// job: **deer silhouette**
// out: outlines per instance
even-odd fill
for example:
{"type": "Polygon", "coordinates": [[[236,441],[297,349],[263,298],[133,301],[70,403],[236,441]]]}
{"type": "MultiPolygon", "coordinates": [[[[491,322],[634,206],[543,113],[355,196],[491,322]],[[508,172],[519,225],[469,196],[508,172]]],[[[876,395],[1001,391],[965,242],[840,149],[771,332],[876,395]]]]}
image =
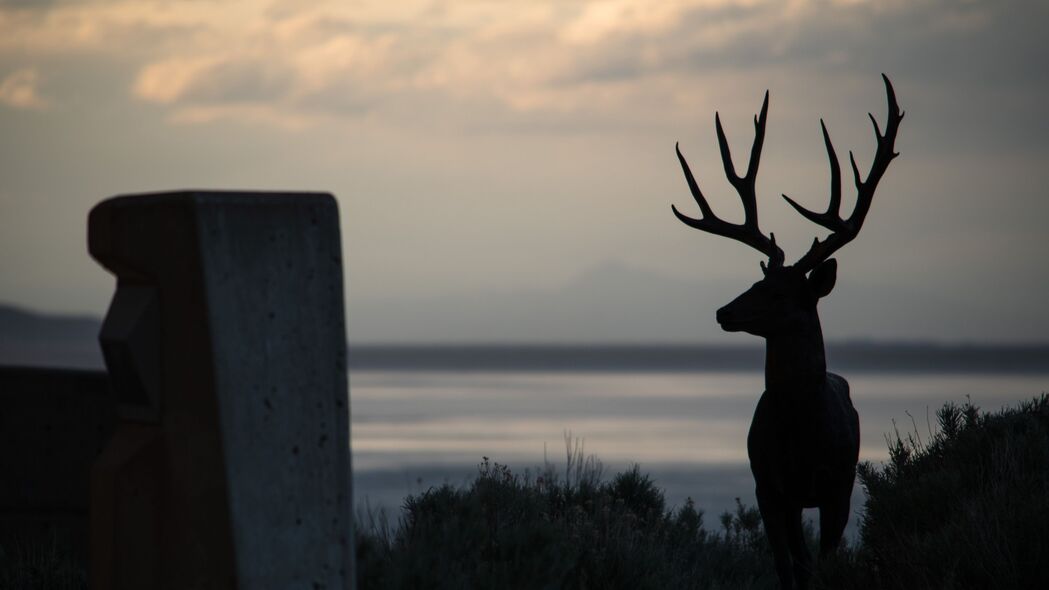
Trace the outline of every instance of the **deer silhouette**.
{"type": "Polygon", "coordinates": [[[725,331],[749,333],[766,339],[765,388],[756,408],[747,441],[749,459],[756,486],[756,497],[782,588],[806,588],[813,564],[803,537],[802,508],[820,508],[820,558],[837,550],[848,520],[859,450],[859,418],[851,402],[847,380],[827,371],[822,333],[817,310],[818,300],[829,294],[835,285],[837,265],[831,255],[856,237],[868,212],[878,183],[895,157],[894,142],[902,117],[890,80],[883,74],[888,102],[888,115],[884,134],[871,114],[877,145],[874,161],[864,180],[853,155],[849,152],[857,193],[854,211],[846,218],[841,217],[841,171],[838,159],[822,118],[821,126],[831,171],[830,203],[826,212],[815,213],[782,195],[803,217],[832,232],[823,241],[816,237],[807,253],[792,265],[784,266],[785,256],[771,232],[767,237],[759,228],[755,184],[765,132],[768,103],[767,91],[759,116],[755,117],[755,137],[745,175],[737,175],[719,116],[714,116],[717,136],[726,176],[741,198],[745,216],[742,225],[723,221],[713,213],[678,146],[676,152],[689,188],[703,216],[697,219],[685,215],[672,205],[676,218],[695,229],[740,241],[768,256],[768,264],[760,262],[764,277],[741,295],[717,311],[717,321],[725,331]]]}

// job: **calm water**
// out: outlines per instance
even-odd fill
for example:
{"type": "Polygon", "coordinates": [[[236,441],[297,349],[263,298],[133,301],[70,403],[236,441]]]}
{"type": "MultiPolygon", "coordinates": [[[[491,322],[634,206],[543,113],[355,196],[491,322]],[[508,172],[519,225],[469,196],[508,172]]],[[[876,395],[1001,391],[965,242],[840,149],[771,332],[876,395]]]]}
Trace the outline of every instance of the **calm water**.
{"type": "MultiPolygon", "coordinates": [[[[690,496],[712,516],[732,506],[735,497],[753,503],[753,486],[746,463],[746,436],[753,410],[764,384],[761,373],[485,372],[469,373],[352,371],[351,375],[352,441],[356,500],[359,505],[397,507],[404,495],[446,482],[467,482],[484,455],[520,471],[550,462],[564,465],[566,432],[583,441],[586,453],[598,456],[609,474],[637,462],[667,491],[669,504],[678,505],[690,496]]],[[[980,408],[991,411],[1049,390],[1049,375],[897,374],[862,373],[848,375],[853,401],[860,414],[862,435],[861,459],[879,461],[888,457],[885,436],[897,426],[902,433],[916,430],[924,439],[935,422],[935,412],[945,401],[964,402],[968,397],[980,408]]],[[[854,508],[862,507],[862,492],[854,493],[854,508]]]]}

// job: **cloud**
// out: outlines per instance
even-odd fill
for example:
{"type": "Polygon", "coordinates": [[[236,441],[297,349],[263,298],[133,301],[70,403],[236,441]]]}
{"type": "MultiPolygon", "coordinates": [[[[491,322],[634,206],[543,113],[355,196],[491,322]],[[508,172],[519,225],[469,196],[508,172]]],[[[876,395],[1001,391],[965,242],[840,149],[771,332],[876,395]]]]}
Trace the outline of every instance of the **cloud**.
{"type": "MultiPolygon", "coordinates": [[[[976,286],[1010,284],[1011,310],[1040,318],[1048,277],[1036,255],[1043,250],[1046,201],[1036,180],[1049,148],[1049,118],[1042,116],[1049,60],[1042,34],[1049,4],[944,1],[61,0],[32,10],[0,4],[0,83],[7,84],[0,119],[6,140],[0,235],[33,240],[31,251],[83,253],[77,238],[89,199],[114,192],[184,184],[331,189],[343,198],[348,273],[355,298],[365,289],[373,301],[375,338],[389,327],[437,326],[429,334],[459,334],[459,308],[411,303],[419,315],[438,319],[393,323],[391,295],[477,292],[480,303],[461,306],[462,313],[490,309],[471,334],[538,326],[530,315],[516,323],[495,323],[518,307],[516,301],[480,306],[500,289],[545,288],[606,256],[678,277],[714,274],[727,285],[740,285],[758,270],[747,249],[695,237],[669,214],[669,203],[692,206],[672,150],[677,138],[711,199],[713,208],[734,222],[743,215],[733,191],[724,179],[713,131],[713,111],[719,109],[739,166],[752,140],[750,118],[758,110],[764,88],[772,88],[769,132],[759,185],[763,219],[796,257],[816,231],[776,197],[785,191],[813,208],[825,206],[828,171],[817,119],[825,116],[848,175],[847,149],[867,168],[874,142],[869,122],[862,115],[885,119],[879,72],[891,75],[907,114],[898,148],[903,154],[887,177],[870,221],[870,232],[851,249],[843,273],[871,270],[871,280],[884,285],[932,285],[916,315],[949,293],[970,295],[976,286]],[[53,106],[42,116],[11,104],[53,106]],[[48,222],[42,231],[13,205],[48,222]]],[[[83,254],[79,263],[32,264],[25,248],[6,248],[6,269],[37,268],[16,286],[28,298],[38,284],[49,302],[67,267],[83,268],[86,284],[103,304],[109,288],[83,254]]],[[[594,307],[614,320],[616,338],[642,332],[629,316],[631,298],[646,310],[670,309],[660,299],[674,287],[659,287],[638,295],[627,287],[580,287],[578,300],[608,299],[611,289],[633,294],[615,305],[594,307]]],[[[547,335],[582,329],[605,320],[578,312],[589,320],[572,324],[558,311],[566,300],[540,294],[541,317],[553,318],[547,335]]],[[[696,334],[661,316],[649,320],[651,337],[696,334]]],[[[994,309],[1010,296],[1000,289],[972,297],[975,312],[994,309]]],[[[996,317],[990,313],[937,316],[946,326],[951,317],[996,317]]],[[[968,322],[969,335],[992,325],[968,322]]],[[[893,331],[915,318],[885,323],[893,331]]]]}
{"type": "Polygon", "coordinates": [[[344,116],[364,112],[390,93],[391,89],[407,82],[398,78],[396,49],[388,36],[371,37],[339,32],[305,41],[298,37],[283,38],[278,30],[260,42],[264,48],[235,49],[186,58],[179,57],[160,60],[143,67],[137,75],[133,88],[134,95],[143,100],[175,107],[177,120],[198,122],[212,119],[199,114],[208,113],[216,117],[231,116],[258,120],[261,113],[269,112],[264,118],[276,121],[282,118],[300,121],[319,116],[344,116]]]}
{"type": "Polygon", "coordinates": [[[162,104],[183,103],[195,104],[204,103],[220,103],[267,102],[281,99],[293,82],[293,74],[285,64],[269,60],[260,56],[234,55],[228,57],[176,58],[153,63],[144,68],[135,83],[134,90],[139,97],[162,104]]]}
{"type": "Polygon", "coordinates": [[[568,43],[588,45],[598,43],[612,36],[641,33],[658,34],[672,28],[682,13],[690,7],[687,2],[652,3],[641,0],[615,0],[604,2],[590,2],[585,4],[577,17],[561,28],[560,37],[568,43]]]}
{"type": "Polygon", "coordinates": [[[1039,30],[1049,17],[1049,9],[1032,0],[1009,6],[977,2],[824,0],[608,0],[469,3],[426,0],[340,2],[279,0],[179,3],[178,8],[159,0],[117,0],[105,2],[59,3],[31,11],[0,6],[0,56],[98,53],[127,64],[132,73],[131,96],[167,108],[175,122],[238,118],[315,122],[376,117],[400,125],[441,124],[431,113],[455,113],[462,128],[514,126],[547,129],[584,119],[617,126],[628,120],[650,124],[686,114],[706,97],[735,100],[734,89],[772,86],[774,71],[833,78],[843,88],[886,71],[902,82],[908,78],[956,92],[977,84],[993,84],[1043,92],[1049,83],[1043,63],[1049,56],[1039,30]]]}
{"type": "MultiPolygon", "coordinates": [[[[0,50],[0,55],[25,54],[42,57],[81,57],[86,55],[103,56],[112,59],[145,58],[160,53],[177,53],[206,42],[206,36],[222,29],[230,19],[206,3],[192,2],[179,3],[177,10],[162,0],[111,0],[80,2],[44,2],[28,7],[0,3],[0,50]]],[[[237,14],[232,6],[227,12],[237,14]]]]}
{"type": "Polygon", "coordinates": [[[16,109],[33,110],[44,110],[50,106],[50,101],[41,96],[38,89],[39,81],[38,71],[32,68],[22,68],[9,74],[0,81],[0,103],[16,109]]]}
{"type": "MultiPolygon", "coordinates": [[[[44,54],[90,50],[135,57],[137,72],[131,89],[134,97],[181,112],[190,109],[225,113],[270,111],[274,117],[358,117],[379,105],[398,104],[410,111],[438,103],[459,104],[476,116],[479,103],[494,118],[546,113],[555,119],[566,113],[589,113],[613,120],[641,105],[657,117],[667,106],[642,99],[656,90],[679,94],[712,83],[712,76],[760,75],[764,69],[783,65],[822,68],[869,77],[867,69],[897,71],[926,67],[926,58],[942,67],[944,55],[923,51],[930,46],[965,52],[964,39],[991,31],[1001,38],[1002,23],[1024,25],[1006,9],[979,3],[958,4],[936,0],[909,2],[726,0],[591,0],[582,2],[468,3],[423,1],[346,3],[245,0],[229,3],[180,3],[178,10],[159,0],[122,0],[110,2],[58,3],[31,12],[0,3],[0,26],[10,32],[0,44],[0,54],[22,51],[44,54]]],[[[1019,54],[1001,62],[1003,68],[1026,68],[1039,52],[1037,43],[1025,51],[1014,42],[1004,44],[1019,54]]],[[[988,46],[979,62],[987,67],[997,52],[988,46]]],[[[1029,24],[1021,36],[1037,38],[1029,24]]]]}
{"type": "Polygon", "coordinates": [[[27,11],[37,11],[50,9],[58,0],[0,0],[0,9],[5,9],[27,11]]]}

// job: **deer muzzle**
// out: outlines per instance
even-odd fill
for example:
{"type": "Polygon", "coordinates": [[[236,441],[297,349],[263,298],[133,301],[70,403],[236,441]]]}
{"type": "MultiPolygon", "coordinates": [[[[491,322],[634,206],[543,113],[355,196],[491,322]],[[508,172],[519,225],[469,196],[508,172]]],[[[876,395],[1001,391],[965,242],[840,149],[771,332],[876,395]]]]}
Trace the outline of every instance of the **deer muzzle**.
{"type": "Polygon", "coordinates": [[[732,312],[729,308],[731,306],[726,306],[719,309],[716,313],[716,319],[723,330],[731,332],[741,331],[743,328],[738,318],[734,318],[732,312]]]}

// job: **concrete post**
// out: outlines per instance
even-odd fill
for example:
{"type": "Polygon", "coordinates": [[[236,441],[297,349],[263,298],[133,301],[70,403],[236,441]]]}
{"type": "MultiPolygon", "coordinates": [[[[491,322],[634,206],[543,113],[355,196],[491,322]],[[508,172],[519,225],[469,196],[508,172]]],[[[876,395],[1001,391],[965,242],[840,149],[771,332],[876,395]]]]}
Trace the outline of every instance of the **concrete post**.
{"type": "Polygon", "coordinates": [[[337,203],[325,194],[210,192],[196,191],[116,197],[98,204],[89,216],[89,249],[92,256],[117,277],[117,288],[99,338],[117,398],[118,425],[113,439],[93,467],[91,509],[91,581],[94,588],[351,588],[353,579],[349,426],[342,272],[337,203]]]}

